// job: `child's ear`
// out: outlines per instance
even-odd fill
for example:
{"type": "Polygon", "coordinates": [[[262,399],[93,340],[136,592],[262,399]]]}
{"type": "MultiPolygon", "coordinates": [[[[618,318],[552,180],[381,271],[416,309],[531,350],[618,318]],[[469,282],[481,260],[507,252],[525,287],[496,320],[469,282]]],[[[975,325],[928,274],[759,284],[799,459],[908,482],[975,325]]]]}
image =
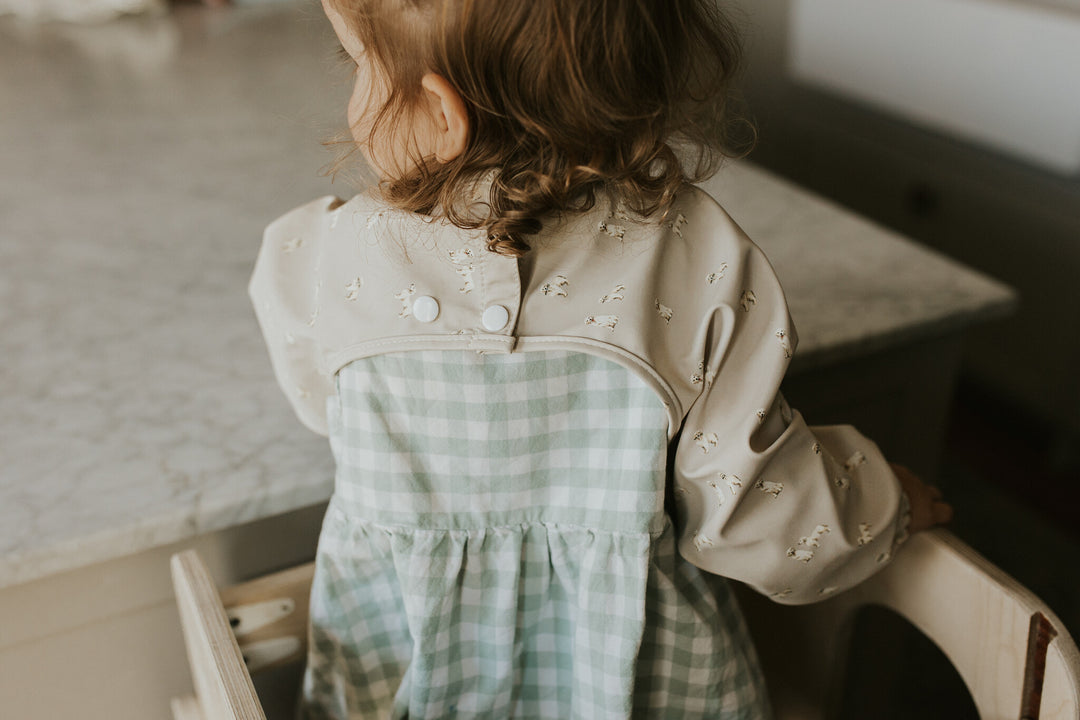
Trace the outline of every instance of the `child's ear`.
{"type": "Polygon", "coordinates": [[[469,121],[464,101],[456,90],[445,78],[433,73],[423,75],[422,82],[434,126],[433,149],[437,160],[442,163],[450,162],[465,151],[469,130],[469,121]]]}

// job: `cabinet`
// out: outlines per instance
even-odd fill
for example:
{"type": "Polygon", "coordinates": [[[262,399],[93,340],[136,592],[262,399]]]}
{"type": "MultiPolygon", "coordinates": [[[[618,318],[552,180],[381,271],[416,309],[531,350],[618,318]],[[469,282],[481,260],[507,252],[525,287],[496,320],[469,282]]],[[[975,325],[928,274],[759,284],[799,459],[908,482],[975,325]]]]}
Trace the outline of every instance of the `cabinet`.
{"type": "Polygon", "coordinates": [[[1045,421],[1065,449],[1080,433],[1080,298],[1076,279],[1080,274],[1080,175],[1061,174],[1012,158],[982,145],[911,124],[889,113],[792,80],[787,64],[793,2],[744,4],[749,38],[746,92],[760,131],[760,142],[751,159],[882,224],[1010,284],[1019,292],[1019,309],[1011,318],[973,330],[965,344],[963,367],[968,377],[1045,421]]]}

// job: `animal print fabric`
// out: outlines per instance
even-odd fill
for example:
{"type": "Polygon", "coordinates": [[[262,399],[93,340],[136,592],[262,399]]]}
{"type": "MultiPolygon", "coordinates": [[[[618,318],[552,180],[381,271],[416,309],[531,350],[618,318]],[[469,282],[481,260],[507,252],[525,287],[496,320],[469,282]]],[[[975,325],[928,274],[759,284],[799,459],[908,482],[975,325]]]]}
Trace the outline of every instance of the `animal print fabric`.
{"type": "Polygon", "coordinates": [[[678,555],[674,531],[664,509],[667,458],[666,413],[654,390],[621,365],[595,356],[564,350],[496,355],[454,350],[384,354],[352,362],[338,373],[338,394],[329,402],[330,439],[338,465],[335,491],[321,534],[311,604],[310,655],[304,683],[303,716],[312,720],[328,718],[670,718],[758,719],[769,716],[763,682],[738,608],[725,581],[707,578],[678,555]]]}

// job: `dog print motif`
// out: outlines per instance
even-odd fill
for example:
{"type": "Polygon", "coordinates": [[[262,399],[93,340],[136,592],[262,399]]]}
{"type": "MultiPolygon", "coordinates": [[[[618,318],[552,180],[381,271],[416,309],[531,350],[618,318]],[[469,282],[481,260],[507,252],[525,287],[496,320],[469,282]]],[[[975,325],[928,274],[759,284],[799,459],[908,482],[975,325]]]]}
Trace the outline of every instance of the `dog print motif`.
{"type": "Polygon", "coordinates": [[[358,299],[360,289],[363,284],[363,279],[360,277],[356,277],[345,285],[345,298],[350,301],[354,301],[358,299]]]}
{"type": "Polygon", "coordinates": [[[808,563],[814,558],[814,551],[797,549],[793,547],[789,547],[787,551],[787,557],[804,563],[808,563]]]}
{"type": "Polygon", "coordinates": [[[601,304],[623,300],[624,296],[625,286],[619,282],[609,293],[603,296],[598,300],[601,304]]]}
{"type": "Polygon", "coordinates": [[[853,472],[868,461],[865,454],[860,451],[855,451],[844,463],[844,470],[849,473],[853,472]]]}
{"type": "Polygon", "coordinates": [[[654,302],[654,306],[661,318],[665,320],[665,323],[669,324],[673,313],[672,309],[664,305],[657,298],[654,302]]]}
{"type": "Polygon", "coordinates": [[[699,530],[694,539],[695,548],[700,552],[704,551],[705,548],[714,546],[714,543],[703,531],[699,530]]]}
{"type": "Polygon", "coordinates": [[[712,285],[714,284],[724,277],[728,267],[728,263],[721,263],[721,265],[715,270],[706,276],[706,280],[707,284],[712,285]]]}
{"type": "Polygon", "coordinates": [[[821,538],[825,535],[830,533],[830,529],[828,525],[824,524],[818,524],[810,536],[801,538],[797,544],[809,547],[820,547],[821,538]]]}
{"type": "Polygon", "coordinates": [[[394,297],[402,302],[402,308],[397,316],[403,319],[412,316],[410,298],[416,294],[415,284],[413,283],[406,288],[395,294],[394,297]]]}
{"type": "Polygon", "coordinates": [[[705,367],[704,362],[700,362],[698,365],[697,371],[690,376],[690,380],[691,384],[699,384],[704,381],[705,371],[705,367]]]}
{"type": "Polygon", "coordinates": [[[756,483],[755,488],[760,490],[766,494],[770,495],[774,498],[778,498],[784,488],[783,484],[781,483],[761,479],[756,483]]]}
{"type": "Polygon", "coordinates": [[[612,237],[618,239],[622,239],[625,234],[625,230],[622,226],[608,223],[606,219],[599,222],[599,230],[612,237]]]}
{"type": "Polygon", "coordinates": [[[857,543],[859,547],[864,546],[872,542],[873,536],[870,531],[872,527],[870,523],[860,523],[858,527],[859,531],[859,537],[857,543]]]}
{"type": "Polygon", "coordinates": [[[677,216],[673,222],[667,224],[668,227],[672,229],[673,233],[679,238],[683,238],[682,230],[682,226],[688,222],[686,217],[682,213],[678,213],[677,216]]]}
{"type": "Polygon", "coordinates": [[[803,537],[797,542],[795,547],[789,547],[786,554],[790,558],[805,563],[809,563],[814,557],[814,551],[809,549],[799,549],[798,545],[807,548],[816,548],[820,547],[822,537],[830,532],[829,525],[821,524],[816,526],[810,536],[803,537]]]}
{"type": "Polygon", "coordinates": [[[757,305],[756,294],[751,290],[747,290],[742,293],[740,300],[740,309],[745,312],[749,312],[752,306],[757,305]]]}
{"type": "Polygon", "coordinates": [[[786,359],[790,359],[792,356],[792,347],[786,331],[782,329],[777,329],[775,333],[780,345],[786,359]]]}
{"type": "Polygon", "coordinates": [[[464,285],[458,290],[463,294],[467,294],[474,289],[473,279],[473,275],[475,268],[473,261],[473,251],[467,247],[459,250],[453,250],[449,251],[449,257],[451,261],[455,266],[456,272],[464,279],[464,285]]]}
{"type": "Polygon", "coordinates": [[[725,481],[726,485],[732,496],[737,495],[737,491],[742,487],[742,480],[736,475],[727,475],[723,473],[720,473],[721,480],[725,481]]]}
{"type": "Polygon", "coordinates": [[[712,447],[716,447],[718,444],[718,436],[712,432],[706,434],[702,431],[697,431],[694,436],[694,439],[698,447],[707,455],[712,447]]]}
{"type": "Polygon", "coordinates": [[[605,327],[613,332],[619,319],[617,315],[590,315],[586,317],[584,321],[586,325],[592,325],[600,327],[605,327]]]}
{"type": "Polygon", "coordinates": [[[757,410],[755,414],[757,419],[757,423],[760,425],[764,423],[767,417],[765,409],[762,408],[757,410]]]}
{"type": "Polygon", "coordinates": [[[737,475],[728,475],[724,473],[717,473],[718,481],[710,480],[706,482],[713,490],[718,500],[718,505],[722,507],[724,505],[726,497],[724,490],[726,488],[729,493],[734,497],[738,494],[738,490],[742,487],[742,481],[737,475]]]}
{"type": "Polygon", "coordinates": [[[850,478],[845,475],[838,475],[834,481],[837,487],[844,490],[848,489],[850,486],[850,478]]]}
{"type": "Polygon", "coordinates": [[[560,274],[555,276],[552,280],[545,284],[540,289],[545,296],[553,296],[568,297],[568,280],[566,276],[560,274]]]}
{"type": "Polygon", "coordinates": [[[698,365],[697,371],[690,376],[690,380],[692,384],[699,384],[704,382],[706,390],[711,387],[715,378],[715,371],[706,371],[704,362],[700,362],[698,365]]]}
{"type": "Polygon", "coordinates": [[[830,533],[830,529],[828,525],[824,524],[818,524],[810,536],[801,538],[797,544],[809,547],[820,547],[821,538],[825,535],[830,533]]]}

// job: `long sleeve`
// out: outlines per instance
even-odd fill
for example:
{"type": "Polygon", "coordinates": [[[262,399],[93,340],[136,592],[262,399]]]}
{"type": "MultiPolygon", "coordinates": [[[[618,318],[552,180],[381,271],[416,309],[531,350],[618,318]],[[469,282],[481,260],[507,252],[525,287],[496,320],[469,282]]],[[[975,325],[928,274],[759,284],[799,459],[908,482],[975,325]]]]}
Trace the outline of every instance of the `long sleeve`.
{"type": "Polygon", "coordinates": [[[320,276],[324,236],[330,211],[341,202],[336,198],[328,196],[311,202],[286,214],[267,227],[249,286],[249,292],[268,350],[274,372],[280,386],[300,420],[310,429],[322,435],[327,435],[326,401],[333,391],[333,378],[320,361],[322,354],[314,329],[319,310],[320,276]]]}
{"type": "Polygon", "coordinates": [[[799,413],[791,410],[778,390],[797,342],[784,297],[773,270],[759,249],[747,241],[742,257],[729,270],[725,293],[712,312],[702,392],[687,412],[675,453],[673,487],[681,532],[680,549],[686,559],[707,571],[742,581],[781,603],[809,603],[854,585],[873,574],[888,561],[895,546],[906,537],[906,500],[892,471],[876,445],[849,426],[808,427],[799,413]]]}

